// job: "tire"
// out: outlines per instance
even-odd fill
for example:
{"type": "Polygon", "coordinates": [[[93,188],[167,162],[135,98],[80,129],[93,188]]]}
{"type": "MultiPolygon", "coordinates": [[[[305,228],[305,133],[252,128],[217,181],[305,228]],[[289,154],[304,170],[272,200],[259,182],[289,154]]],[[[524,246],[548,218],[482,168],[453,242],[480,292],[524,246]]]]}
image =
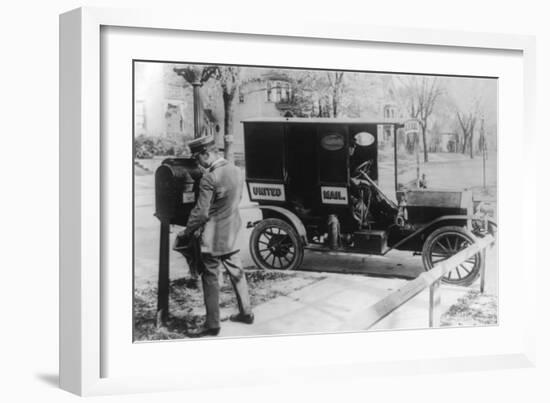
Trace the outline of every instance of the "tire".
{"type": "MultiPolygon", "coordinates": [[[[437,263],[446,259],[455,254],[459,251],[471,245],[475,242],[475,236],[469,231],[462,227],[456,226],[446,226],[437,229],[428,236],[424,243],[422,251],[422,257],[425,270],[431,270],[437,263]]],[[[485,264],[483,253],[477,253],[457,267],[449,272],[449,274],[441,279],[445,283],[454,285],[469,286],[474,283],[479,276],[482,265],[485,264]]]]}
{"type": "Polygon", "coordinates": [[[249,243],[250,251],[254,263],[260,268],[266,270],[293,270],[297,268],[301,265],[304,254],[303,244],[296,230],[288,223],[280,219],[275,218],[271,218],[260,221],[254,228],[251,235],[249,243]]]}

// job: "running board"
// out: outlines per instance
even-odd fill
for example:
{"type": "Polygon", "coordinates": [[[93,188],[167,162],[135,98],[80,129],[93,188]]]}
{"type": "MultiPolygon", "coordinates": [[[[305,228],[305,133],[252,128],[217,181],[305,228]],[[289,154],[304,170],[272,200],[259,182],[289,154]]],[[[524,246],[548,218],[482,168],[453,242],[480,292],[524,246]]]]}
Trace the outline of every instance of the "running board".
{"type": "Polygon", "coordinates": [[[346,255],[383,255],[379,252],[362,251],[355,248],[351,248],[341,247],[337,249],[332,249],[326,246],[311,244],[304,246],[304,250],[309,250],[315,252],[320,252],[335,256],[346,255]]]}

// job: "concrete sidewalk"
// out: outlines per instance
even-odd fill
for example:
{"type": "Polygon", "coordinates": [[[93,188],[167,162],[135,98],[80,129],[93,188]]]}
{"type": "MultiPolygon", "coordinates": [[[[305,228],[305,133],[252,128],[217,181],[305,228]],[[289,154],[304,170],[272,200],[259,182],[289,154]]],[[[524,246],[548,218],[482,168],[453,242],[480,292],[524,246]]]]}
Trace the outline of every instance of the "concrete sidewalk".
{"type": "MultiPolygon", "coordinates": [[[[397,279],[388,279],[346,274],[329,274],[329,277],[316,283],[285,296],[278,297],[254,308],[255,320],[254,324],[248,325],[227,321],[223,322],[219,337],[257,336],[308,333],[321,333],[341,331],[358,331],[365,330],[351,327],[342,329],[342,326],[355,316],[385,296],[399,288],[407,280],[397,279]]],[[[429,311],[428,289],[401,307],[376,325],[370,330],[427,328],[429,311]]],[[[441,310],[442,314],[470,289],[463,287],[441,286],[441,310]]],[[[471,287],[476,287],[477,283],[471,287]]]]}

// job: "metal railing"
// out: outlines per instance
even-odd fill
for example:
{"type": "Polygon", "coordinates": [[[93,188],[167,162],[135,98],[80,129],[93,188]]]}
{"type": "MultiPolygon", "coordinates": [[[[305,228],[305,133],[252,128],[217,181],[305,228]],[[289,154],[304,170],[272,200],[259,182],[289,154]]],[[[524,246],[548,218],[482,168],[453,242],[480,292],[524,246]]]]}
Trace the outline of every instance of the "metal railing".
{"type": "MultiPolygon", "coordinates": [[[[358,314],[354,315],[351,320],[342,325],[342,329],[348,329],[351,327],[358,329],[369,329],[403,305],[422,292],[428,287],[430,291],[429,296],[429,327],[438,327],[440,315],[439,309],[440,305],[440,287],[442,278],[446,276],[450,271],[478,253],[485,254],[488,246],[494,243],[495,239],[490,235],[485,236],[487,237],[477,239],[475,243],[457,253],[444,261],[437,264],[429,271],[423,273],[415,279],[408,282],[402,287],[388,295],[358,314]]],[[[480,269],[480,290],[484,293],[485,285],[485,263],[483,263],[480,269]]]]}

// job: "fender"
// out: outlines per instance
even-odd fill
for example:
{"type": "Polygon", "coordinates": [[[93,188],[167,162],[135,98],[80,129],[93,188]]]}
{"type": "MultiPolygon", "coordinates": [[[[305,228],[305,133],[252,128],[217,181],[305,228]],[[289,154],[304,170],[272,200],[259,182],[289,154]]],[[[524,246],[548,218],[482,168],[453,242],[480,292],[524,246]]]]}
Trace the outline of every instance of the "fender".
{"type": "MultiPolygon", "coordinates": [[[[418,229],[392,246],[383,251],[382,254],[383,255],[387,254],[390,250],[394,249],[417,236],[433,225],[443,221],[458,220],[463,220],[467,222],[480,218],[469,215],[445,215],[433,220],[427,224],[418,229]]],[[[487,219],[487,221],[497,227],[497,223],[492,219],[487,219]]]]}
{"type": "Polygon", "coordinates": [[[260,205],[254,207],[264,210],[270,210],[278,213],[279,214],[284,216],[296,230],[304,243],[304,245],[307,244],[307,240],[306,229],[302,222],[298,217],[298,216],[289,210],[282,207],[274,206],[268,206],[260,205]]]}

